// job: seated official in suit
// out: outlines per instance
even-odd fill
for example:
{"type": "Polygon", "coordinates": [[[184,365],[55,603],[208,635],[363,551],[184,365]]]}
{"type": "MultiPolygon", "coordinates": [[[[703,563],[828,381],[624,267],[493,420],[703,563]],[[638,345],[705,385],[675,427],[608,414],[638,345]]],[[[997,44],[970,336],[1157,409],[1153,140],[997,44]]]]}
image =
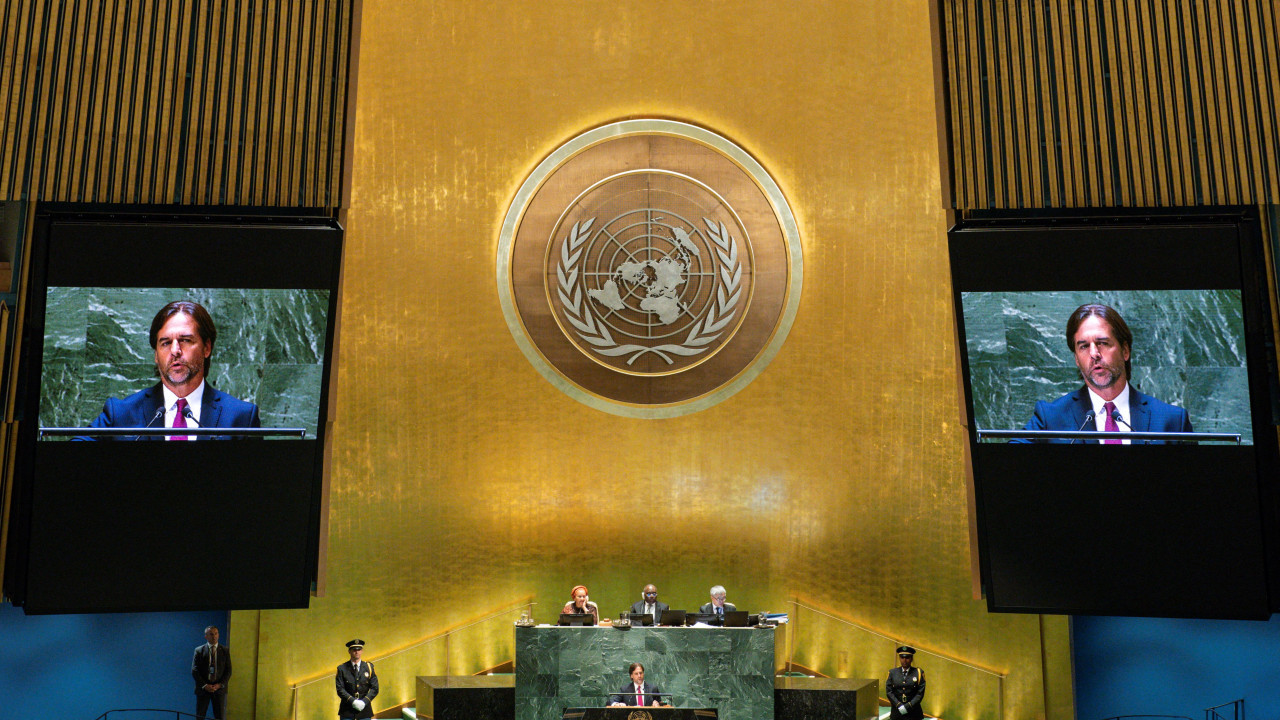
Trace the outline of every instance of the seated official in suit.
{"type": "MultiPolygon", "coordinates": [[[[1023,429],[1038,430],[1136,432],[1193,432],[1186,409],[1162,402],[1137,390],[1130,384],[1132,333],[1118,312],[1106,305],[1085,303],[1073,312],[1066,325],[1066,338],[1085,384],[1078,390],[1051,402],[1037,401],[1032,418],[1023,429]]],[[[1107,439],[1103,444],[1131,444],[1131,440],[1107,439]]],[[[1052,443],[1072,443],[1066,439],[1053,439],[1052,443]]],[[[1030,439],[1017,439],[1014,443],[1028,443],[1030,439]]],[[[1138,441],[1158,443],[1163,441],[1138,441]]]]}
{"type": "MultiPolygon", "coordinates": [[[[216,328],[208,312],[201,305],[187,301],[175,301],[164,306],[156,315],[151,325],[149,337],[160,382],[123,399],[109,398],[99,416],[89,426],[96,428],[116,427],[135,428],[174,427],[256,428],[261,425],[257,406],[226,394],[205,383],[217,334],[216,328]]],[[[145,439],[189,440],[198,436],[141,436],[145,439]]],[[[122,436],[128,439],[136,439],[140,436],[122,436]]]]}
{"type": "Polygon", "coordinates": [[[642,595],[642,599],[631,606],[630,613],[634,615],[637,614],[646,614],[653,617],[653,624],[658,625],[663,611],[670,608],[667,604],[658,601],[658,592],[655,585],[649,584],[643,588],[642,595]]]}
{"type": "Polygon", "coordinates": [[[660,688],[643,680],[645,673],[643,665],[639,662],[630,664],[629,671],[631,682],[626,684],[616,693],[609,697],[609,706],[655,706],[670,704],[655,693],[661,693],[660,688]]]}
{"type": "Polygon", "coordinates": [[[562,610],[562,614],[591,615],[593,619],[591,624],[595,625],[599,625],[599,616],[597,604],[589,600],[587,586],[577,585],[571,591],[571,598],[570,602],[566,604],[562,610]]]}
{"type": "Polygon", "coordinates": [[[734,604],[726,602],[725,598],[727,594],[723,586],[717,585],[710,588],[710,602],[702,605],[699,612],[705,614],[715,614],[723,621],[724,612],[731,612],[737,609],[734,604]]]}

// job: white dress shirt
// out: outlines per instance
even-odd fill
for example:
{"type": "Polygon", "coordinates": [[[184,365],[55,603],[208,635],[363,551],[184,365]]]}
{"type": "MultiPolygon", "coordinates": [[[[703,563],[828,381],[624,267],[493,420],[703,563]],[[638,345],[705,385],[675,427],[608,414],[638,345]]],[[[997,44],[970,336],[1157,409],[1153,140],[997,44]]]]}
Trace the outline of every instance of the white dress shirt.
{"type": "MultiPolygon", "coordinates": [[[[162,384],[165,412],[165,422],[164,427],[172,428],[177,417],[177,401],[179,397],[166,386],[162,384]]],[[[196,420],[194,424],[189,418],[187,421],[188,427],[197,427],[201,416],[201,403],[203,396],[205,384],[203,379],[199,386],[186,398],[187,404],[196,420]]],[[[184,437],[188,440],[195,440],[197,436],[167,436],[166,440],[174,440],[184,437]]]]}
{"type": "MultiPolygon", "coordinates": [[[[1131,426],[1132,420],[1130,412],[1130,388],[1128,382],[1117,397],[1111,400],[1123,421],[1116,424],[1120,432],[1132,432],[1131,426]]],[[[1106,430],[1107,414],[1104,408],[1106,401],[1090,387],[1089,393],[1095,415],[1096,430],[1101,432],[1106,430]]],[[[1125,439],[1122,444],[1131,444],[1131,440],[1125,439]]]]}

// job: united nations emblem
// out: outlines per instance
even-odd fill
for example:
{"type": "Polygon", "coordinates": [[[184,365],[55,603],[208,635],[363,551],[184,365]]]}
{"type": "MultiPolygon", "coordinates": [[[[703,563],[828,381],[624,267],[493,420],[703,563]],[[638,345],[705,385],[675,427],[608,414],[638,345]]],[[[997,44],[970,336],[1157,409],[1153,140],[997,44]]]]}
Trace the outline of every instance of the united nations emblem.
{"type": "Polygon", "coordinates": [[[504,223],[498,255],[499,291],[508,323],[523,351],[544,376],[579,401],[616,414],[644,417],[672,416],[700,410],[733,394],[759,373],[784,340],[798,304],[801,257],[796,225],[778,187],[755,161],[734,144],[701,128],[669,121],[651,120],[617,123],[576,137],[545,160],[521,188],[504,223]]]}
{"type": "Polygon", "coordinates": [[[583,353],[622,373],[659,374],[681,371],[715,354],[734,335],[749,303],[753,275],[747,234],[728,204],[700,182],[658,171],[649,170],[608,179],[579,201],[592,216],[574,222],[552,245],[555,268],[551,305],[557,307],[567,335],[583,353]],[[635,206],[632,194],[640,187],[651,205],[635,206]]]}
{"type": "Polygon", "coordinates": [[[653,720],[652,714],[644,710],[633,710],[628,715],[628,720],[653,720]]]}

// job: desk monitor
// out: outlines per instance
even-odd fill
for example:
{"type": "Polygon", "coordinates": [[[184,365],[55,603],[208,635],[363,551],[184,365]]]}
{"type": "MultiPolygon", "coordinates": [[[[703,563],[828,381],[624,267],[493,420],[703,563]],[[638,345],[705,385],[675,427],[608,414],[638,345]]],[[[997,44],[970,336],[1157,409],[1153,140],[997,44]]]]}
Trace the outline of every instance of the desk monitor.
{"type": "Polygon", "coordinates": [[[649,626],[653,626],[653,617],[651,614],[643,613],[636,613],[626,612],[620,614],[621,617],[625,617],[630,621],[631,625],[649,626]]]}
{"type": "Polygon", "coordinates": [[[724,623],[724,627],[748,627],[749,614],[748,611],[735,610],[725,612],[724,623]]]}
{"type": "Polygon", "coordinates": [[[659,625],[670,626],[682,626],[686,624],[686,612],[682,610],[667,609],[662,611],[659,621],[659,625]]]}
{"type": "Polygon", "coordinates": [[[588,614],[560,613],[559,625],[564,626],[591,626],[595,625],[595,616],[588,614]]]}
{"type": "Polygon", "coordinates": [[[686,624],[691,626],[700,623],[711,625],[721,625],[722,621],[720,617],[713,613],[699,613],[686,613],[686,624]]]}

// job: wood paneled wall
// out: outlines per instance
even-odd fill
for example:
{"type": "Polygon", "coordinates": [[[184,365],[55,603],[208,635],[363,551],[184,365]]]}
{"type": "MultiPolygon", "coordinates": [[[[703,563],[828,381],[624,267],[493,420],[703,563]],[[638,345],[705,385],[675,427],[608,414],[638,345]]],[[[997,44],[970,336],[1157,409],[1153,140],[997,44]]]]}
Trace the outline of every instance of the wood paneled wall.
{"type": "Polygon", "coordinates": [[[0,199],[93,202],[336,207],[340,205],[354,0],[300,0],[294,3],[259,0],[0,0],[0,177],[0,199]]]}
{"type": "Polygon", "coordinates": [[[1270,0],[981,0],[941,0],[947,106],[944,127],[951,145],[950,195],[953,209],[978,209],[1259,204],[1280,202],[1280,5],[1270,0]]]}

